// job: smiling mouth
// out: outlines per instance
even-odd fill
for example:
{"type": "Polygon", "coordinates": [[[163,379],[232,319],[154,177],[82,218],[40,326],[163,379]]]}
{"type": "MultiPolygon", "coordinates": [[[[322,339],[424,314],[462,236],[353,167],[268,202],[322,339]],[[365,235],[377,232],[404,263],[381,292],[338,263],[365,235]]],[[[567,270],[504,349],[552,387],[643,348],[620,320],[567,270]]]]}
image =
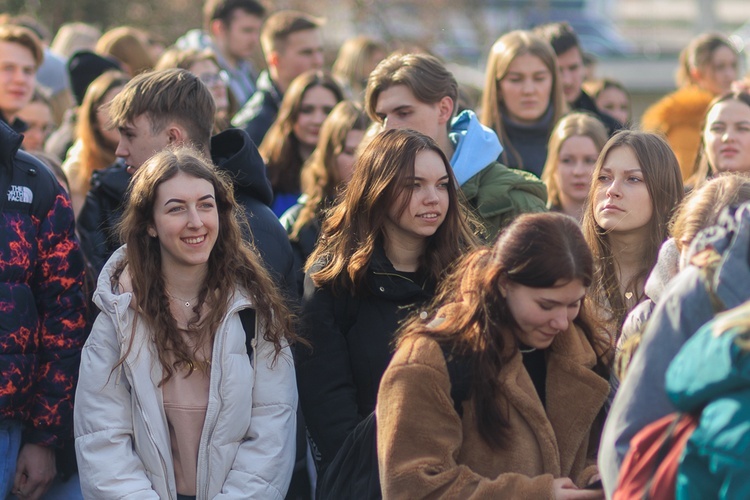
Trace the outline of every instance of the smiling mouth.
{"type": "Polygon", "coordinates": [[[186,238],[183,238],[183,241],[189,244],[197,244],[201,243],[205,240],[206,236],[202,234],[202,236],[186,238]]]}
{"type": "Polygon", "coordinates": [[[432,221],[433,220],[437,220],[439,216],[439,214],[435,213],[430,213],[426,214],[422,214],[418,216],[420,218],[432,221]]]}

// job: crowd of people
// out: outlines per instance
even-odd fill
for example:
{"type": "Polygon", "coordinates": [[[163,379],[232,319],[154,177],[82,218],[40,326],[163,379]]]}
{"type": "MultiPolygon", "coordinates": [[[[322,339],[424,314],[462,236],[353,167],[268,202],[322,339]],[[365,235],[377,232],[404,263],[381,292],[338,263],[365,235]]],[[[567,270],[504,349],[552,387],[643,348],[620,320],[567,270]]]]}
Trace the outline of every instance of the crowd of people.
{"type": "Polygon", "coordinates": [[[583,48],[570,24],[557,22],[501,34],[489,50],[481,97],[460,85],[446,62],[422,49],[394,47],[364,34],[343,42],[333,65],[325,64],[322,19],[298,10],[271,11],[259,0],[205,0],[203,29],[191,30],[168,47],[139,27],[121,26],[104,33],[80,22],[62,26],[53,39],[33,17],[3,15],[0,23],[0,320],[0,499],[425,498],[623,498],[631,445],[655,422],[677,411],[692,417],[694,427],[669,483],[675,498],[750,497],[748,343],[750,319],[750,76],[743,78],[736,46],[721,33],[701,34],[680,53],[677,89],[634,118],[628,90],[614,79],[587,80],[583,48]],[[251,60],[260,46],[266,68],[258,73],[251,60]]]}

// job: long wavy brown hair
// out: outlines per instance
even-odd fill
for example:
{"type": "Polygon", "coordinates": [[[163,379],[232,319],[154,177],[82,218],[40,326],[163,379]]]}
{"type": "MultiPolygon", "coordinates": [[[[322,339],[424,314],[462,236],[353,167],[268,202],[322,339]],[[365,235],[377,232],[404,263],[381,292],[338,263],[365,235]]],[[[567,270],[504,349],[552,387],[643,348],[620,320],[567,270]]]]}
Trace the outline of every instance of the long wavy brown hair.
{"type": "MultiPolygon", "coordinates": [[[[137,312],[152,333],[164,375],[161,383],[167,381],[180,366],[191,366],[197,350],[205,341],[212,342],[219,326],[226,315],[236,287],[250,296],[259,319],[265,325],[264,338],[275,346],[276,357],[281,351],[284,337],[290,342],[297,339],[292,330],[292,317],[283,299],[254,249],[242,240],[243,213],[235,201],[231,182],[195,150],[184,146],[158,153],[137,170],[132,179],[127,205],[118,228],[122,242],[126,244],[126,258],[118,264],[112,278],[113,290],[117,289],[123,270],[130,274],[137,312]],[[163,274],[159,239],[148,236],[145,228],[154,223],[154,205],[159,185],[181,173],[208,181],[214,188],[219,220],[219,232],[207,263],[208,268],[187,327],[188,333],[196,339],[195,347],[191,347],[185,342],[175,319],[171,313],[163,274]],[[170,362],[169,352],[174,361],[170,362]]],[[[119,363],[125,361],[126,353],[119,363]]],[[[131,336],[129,350],[133,341],[131,336]]]]}
{"type": "MultiPolygon", "coordinates": [[[[423,151],[432,151],[440,156],[451,179],[448,184],[449,204],[445,219],[435,233],[427,239],[427,244],[419,266],[436,284],[453,261],[479,243],[474,233],[478,224],[459,199],[455,180],[448,160],[434,140],[416,131],[395,129],[382,132],[369,143],[355,163],[353,176],[346,189],[324,221],[319,241],[306,264],[306,271],[317,263],[323,266],[310,274],[312,279],[318,287],[328,284],[335,290],[344,290],[354,295],[361,290],[364,277],[377,243],[385,238],[384,227],[390,207],[396,203],[400,194],[407,188],[407,177],[414,177],[414,167],[417,154],[423,151]]],[[[410,198],[406,197],[400,209],[405,210],[410,198]]]]}
{"type": "Polygon", "coordinates": [[[299,142],[293,130],[301,111],[302,101],[307,91],[314,87],[323,87],[332,92],[338,103],[343,99],[343,92],[330,73],[319,70],[309,70],[294,79],[285,93],[276,119],[269,129],[258,149],[267,164],[267,173],[272,185],[274,192],[283,192],[290,193],[299,192],[300,186],[300,172],[305,159],[301,155],[299,149],[299,142]]]}
{"type": "Polygon", "coordinates": [[[595,277],[595,297],[607,298],[608,304],[601,304],[603,310],[610,309],[618,334],[629,310],[624,293],[632,293],[638,303],[643,297],[642,286],[649,273],[656,263],[660,247],[669,236],[668,227],[672,215],[684,196],[684,190],[679,165],[673,152],[665,140],[657,134],[630,130],[622,130],[614,135],[603,148],[595,167],[582,224],[583,232],[597,263],[595,277]],[[597,223],[594,215],[596,194],[600,183],[598,179],[602,168],[610,152],[618,147],[629,147],[637,158],[652,205],[652,216],[647,228],[647,236],[642,243],[641,269],[631,281],[625,284],[625,292],[621,291],[618,269],[619,265],[614,256],[607,232],[597,223]]]}
{"type": "Polygon", "coordinates": [[[321,127],[317,147],[303,167],[300,175],[302,191],[306,196],[305,204],[300,211],[299,215],[292,228],[290,239],[296,242],[300,230],[309,222],[317,217],[327,202],[331,202],[335,199],[337,192],[342,185],[342,180],[337,178],[335,165],[336,159],[345,149],[347,136],[351,131],[366,131],[371,122],[360,106],[350,101],[343,101],[335,106],[321,127]]]}
{"type": "MultiPolygon", "coordinates": [[[[518,325],[500,291],[501,282],[509,282],[533,288],[553,288],[579,279],[588,288],[594,278],[593,258],[577,222],[571,217],[558,213],[522,214],[502,233],[492,248],[480,247],[458,261],[440,285],[437,293],[427,310],[410,316],[398,334],[397,345],[416,335],[426,335],[449,347],[452,352],[469,360],[472,373],[471,393],[474,404],[478,431],[489,445],[498,448],[503,446],[509,422],[497,376],[520,347],[514,333],[518,325]]],[[[594,370],[603,377],[608,377],[609,339],[599,334],[584,299],[579,315],[573,322],[585,336],[599,358],[594,370]]]]}

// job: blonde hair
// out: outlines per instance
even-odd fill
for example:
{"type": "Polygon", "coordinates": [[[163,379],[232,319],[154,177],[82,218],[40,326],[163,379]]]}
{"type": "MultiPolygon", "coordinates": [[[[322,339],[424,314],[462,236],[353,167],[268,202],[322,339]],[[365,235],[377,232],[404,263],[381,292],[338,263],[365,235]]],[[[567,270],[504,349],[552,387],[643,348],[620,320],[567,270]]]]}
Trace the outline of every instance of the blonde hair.
{"type": "Polygon", "coordinates": [[[155,63],[148,46],[148,35],[139,29],[127,26],[123,26],[111,29],[103,34],[96,44],[94,51],[98,54],[104,56],[111,56],[123,63],[129,68],[131,77],[152,69],[155,63]]]}
{"type": "Polygon", "coordinates": [[[550,44],[540,37],[528,31],[516,30],[501,36],[492,47],[488,59],[485,77],[485,84],[481,102],[482,113],[479,120],[485,125],[494,129],[504,147],[502,157],[507,164],[508,154],[513,156],[519,166],[523,167],[522,159],[511,143],[506,133],[502,118],[503,112],[502,96],[498,89],[498,83],[506,77],[510,65],[518,56],[530,54],[540,59],[551,73],[552,83],[550,101],[553,111],[550,133],[553,125],[557,123],[567,110],[561,83],[558,76],[557,59],[554,51],[550,44]]]}
{"type": "Polygon", "coordinates": [[[560,193],[560,187],[557,182],[556,175],[558,171],[559,153],[563,145],[569,138],[579,136],[588,137],[594,142],[597,152],[601,152],[608,138],[607,130],[600,120],[587,113],[575,112],[567,115],[559,121],[553,130],[549,142],[547,159],[542,174],[541,180],[546,184],[548,193],[548,206],[561,206],[560,193]]]}

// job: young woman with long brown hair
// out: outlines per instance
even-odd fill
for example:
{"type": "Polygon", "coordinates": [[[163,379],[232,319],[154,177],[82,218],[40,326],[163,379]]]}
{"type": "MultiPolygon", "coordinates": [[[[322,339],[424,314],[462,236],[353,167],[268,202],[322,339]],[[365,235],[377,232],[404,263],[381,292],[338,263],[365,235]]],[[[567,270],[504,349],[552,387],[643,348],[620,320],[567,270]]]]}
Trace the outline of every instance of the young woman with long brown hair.
{"type": "Polygon", "coordinates": [[[594,280],[594,261],[576,221],[562,214],[521,214],[501,235],[493,247],[477,249],[458,262],[453,272],[442,282],[437,296],[428,308],[412,316],[399,332],[396,352],[382,379],[377,404],[377,448],[383,498],[516,498],[603,499],[603,492],[580,489],[596,481],[595,446],[602,421],[597,418],[608,394],[607,371],[609,340],[596,330],[587,309],[587,289],[594,280]],[[453,401],[451,382],[464,380],[469,384],[466,401],[453,401]],[[462,367],[463,376],[449,375],[449,364],[462,367]]]}
{"type": "Polygon", "coordinates": [[[476,245],[469,214],[461,207],[449,162],[437,144],[427,136],[411,130],[388,130],[375,137],[362,152],[355,164],[353,176],[345,191],[324,221],[319,242],[308,261],[304,289],[302,323],[305,335],[312,345],[312,351],[302,348],[297,351],[297,373],[303,413],[321,465],[325,467],[334,457],[347,436],[363,418],[374,410],[378,384],[391,356],[390,345],[398,324],[410,310],[429,300],[446,269],[463,253],[476,245]]]}
{"type": "Polygon", "coordinates": [[[83,493],[88,498],[213,498],[221,494],[234,497],[283,498],[290,481],[295,455],[295,430],[297,398],[289,341],[294,339],[289,312],[255,251],[242,240],[240,217],[229,180],[191,149],[160,152],[138,169],[131,183],[129,200],[119,228],[124,245],[111,257],[100,275],[94,300],[102,311],[83,350],[75,410],[76,447],[83,493]],[[255,322],[245,316],[247,308],[255,311],[255,322]]]}
{"type": "Polygon", "coordinates": [[[608,141],[601,153],[595,168],[582,225],[584,234],[597,263],[595,276],[594,299],[599,311],[600,319],[606,323],[614,345],[619,337],[622,324],[629,311],[644,298],[645,280],[656,263],[659,249],[668,237],[668,224],[674,211],[684,196],[682,179],[676,157],[664,139],[652,133],[625,130],[617,133],[608,141]]]}
{"type": "Polygon", "coordinates": [[[319,70],[309,70],[294,79],[285,93],[276,119],[268,131],[259,147],[260,152],[267,164],[267,171],[274,193],[273,212],[280,216],[290,207],[295,204],[300,193],[300,173],[304,163],[311,155],[317,145],[320,129],[325,119],[338,102],[343,101],[343,92],[330,74],[319,70]]]}
{"type": "Polygon", "coordinates": [[[280,219],[287,231],[295,254],[295,265],[300,277],[299,284],[301,292],[304,264],[316,245],[320,231],[323,215],[352,177],[356,151],[370,123],[369,119],[361,107],[350,101],[343,101],[336,105],[324,122],[321,128],[317,147],[303,167],[300,175],[301,179],[302,195],[297,204],[288,209],[280,219]]]}

